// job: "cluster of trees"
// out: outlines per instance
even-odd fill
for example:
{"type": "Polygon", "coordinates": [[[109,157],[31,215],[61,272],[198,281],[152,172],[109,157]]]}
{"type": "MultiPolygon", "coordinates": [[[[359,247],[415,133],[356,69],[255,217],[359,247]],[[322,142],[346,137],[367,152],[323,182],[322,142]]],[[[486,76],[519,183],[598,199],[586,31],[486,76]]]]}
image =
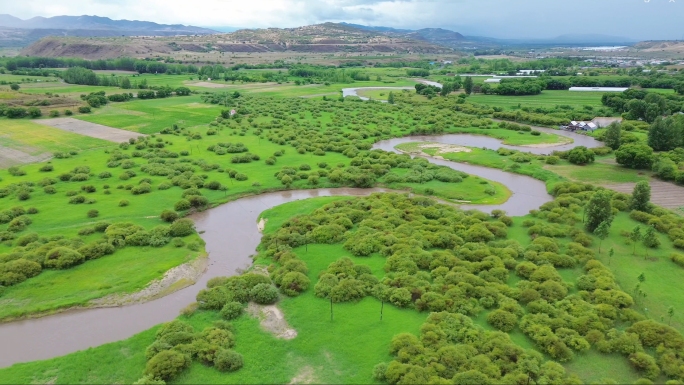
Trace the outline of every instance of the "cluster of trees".
{"type": "MultiPolygon", "coordinates": [[[[25,214],[36,213],[35,209],[26,211],[20,206],[0,213],[0,220],[9,224],[7,231],[2,232],[3,241],[16,239],[14,249],[9,253],[0,255],[0,285],[9,286],[20,283],[41,273],[42,269],[66,269],[90,260],[114,253],[117,249],[127,246],[147,246],[160,247],[169,243],[173,237],[185,237],[195,233],[193,223],[186,219],[179,219],[168,226],[158,226],[150,230],[130,223],[119,223],[99,222],[80,230],[78,235],[87,235],[100,232],[104,237],[86,244],[81,238],[65,239],[53,239],[40,236],[36,233],[30,233],[16,237],[16,234],[24,231],[32,221],[25,214]]],[[[54,179],[46,178],[45,185],[46,191],[58,182],[54,179]]],[[[89,188],[86,193],[95,192],[95,188],[89,188]]]]}
{"type": "Polygon", "coordinates": [[[28,117],[34,119],[42,116],[42,111],[37,107],[30,107],[26,108],[22,107],[11,107],[5,104],[0,104],[0,117],[4,116],[11,119],[19,119],[28,117]]]}
{"type": "Polygon", "coordinates": [[[152,59],[143,60],[123,57],[124,58],[110,59],[90,60],[74,58],[57,58],[35,57],[17,57],[6,59],[4,66],[10,71],[22,69],[65,68],[80,67],[93,70],[113,70],[136,71],[140,73],[167,73],[171,74],[198,73],[199,67],[192,65],[174,64],[166,63],[152,59]]]}
{"type": "Polygon", "coordinates": [[[602,104],[611,108],[616,112],[622,113],[625,118],[629,120],[643,120],[650,123],[654,121],[657,117],[681,112],[684,107],[684,97],[673,95],[663,95],[658,93],[650,92],[643,90],[631,89],[619,94],[605,94],[602,98],[602,104]]]}
{"type": "Polygon", "coordinates": [[[297,65],[289,68],[288,73],[291,76],[300,77],[314,80],[319,83],[351,83],[357,80],[366,81],[370,80],[370,77],[359,70],[354,70],[340,69],[323,66],[303,65],[297,65]]]}
{"type": "Polygon", "coordinates": [[[545,82],[535,79],[503,79],[496,88],[487,83],[485,83],[481,88],[482,93],[487,94],[493,94],[513,96],[532,95],[539,95],[546,86],[545,82]]]}
{"type": "MultiPolygon", "coordinates": [[[[157,332],[155,341],[145,349],[145,356],[147,360],[143,376],[135,384],[163,384],[176,378],[196,360],[205,365],[211,366],[222,372],[232,372],[241,369],[244,364],[243,357],[232,349],[236,344],[236,338],[231,324],[222,320],[215,322],[213,326],[208,327],[196,333],[191,325],[179,320],[175,320],[161,326],[157,332]]],[[[237,311],[241,314],[242,307],[237,307],[237,311]]]]}

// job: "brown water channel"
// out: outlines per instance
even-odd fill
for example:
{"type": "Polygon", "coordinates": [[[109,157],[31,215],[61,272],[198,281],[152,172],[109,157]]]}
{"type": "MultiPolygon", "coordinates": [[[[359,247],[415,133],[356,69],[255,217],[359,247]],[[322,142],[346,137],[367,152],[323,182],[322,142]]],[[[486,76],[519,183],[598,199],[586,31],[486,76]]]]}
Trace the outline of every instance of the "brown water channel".
{"type": "MultiPolygon", "coordinates": [[[[388,192],[383,189],[362,189],[342,188],[277,192],[243,198],[191,216],[206,243],[206,249],[209,254],[209,266],[197,283],[164,297],[143,303],[119,307],[72,310],[49,316],[0,324],[0,367],[6,367],[15,363],[46,359],[128,338],[153,326],[174,319],[184,307],[195,301],[196,294],[206,286],[206,282],[213,277],[231,275],[250,266],[252,256],[262,237],[257,228],[258,215],[265,210],[288,202],[320,196],[365,196],[375,192],[388,192]]],[[[484,167],[452,162],[428,157],[430,162],[446,166],[504,184],[514,193],[503,205],[477,206],[461,206],[467,209],[473,208],[488,211],[499,208],[505,210],[511,215],[523,215],[552,199],[547,193],[544,183],[529,177],[484,167]]],[[[397,152],[393,147],[403,142],[428,141],[497,148],[490,138],[470,135],[443,135],[439,136],[417,136],[388,140],[377,143],[374,148],[397,152]]]]}

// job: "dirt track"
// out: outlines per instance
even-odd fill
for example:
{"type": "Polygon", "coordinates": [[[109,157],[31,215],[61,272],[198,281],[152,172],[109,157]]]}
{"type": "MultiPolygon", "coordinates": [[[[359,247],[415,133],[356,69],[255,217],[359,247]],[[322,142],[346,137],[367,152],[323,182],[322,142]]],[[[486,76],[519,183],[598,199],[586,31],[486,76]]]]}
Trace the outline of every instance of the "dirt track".
{"type": "MultiPolygon", "coordinates": [[[[660,206],[671,209],[675,209],[684,206],[684,187],[678,186],[672,183],[656,180],[650,180],[649,182],[651,186],[651,202],[660,206]]],[[[636,183],[623,183],[619,184],[607,184],[603,186],[619,192],[631,194],[636,183]]]]}
{"type": "Polygon", "coordinates": [[[143,135],[139,133],[124,130],[111,127],[88,122],[72,118],[55,118],[53,119],[32,120],[33,122],[39,124],[83,135],[118,143],[127,141],[131,138],[136,138],[143,135]]]}
{"type": "Polygon", "coordinates": [[[35,156],[18,150],[6,147],[0,146],[0,168],[7,168],[15,165],[39,162],[50,158],[53,155],[50,153],[43,153],[35,156]]]}

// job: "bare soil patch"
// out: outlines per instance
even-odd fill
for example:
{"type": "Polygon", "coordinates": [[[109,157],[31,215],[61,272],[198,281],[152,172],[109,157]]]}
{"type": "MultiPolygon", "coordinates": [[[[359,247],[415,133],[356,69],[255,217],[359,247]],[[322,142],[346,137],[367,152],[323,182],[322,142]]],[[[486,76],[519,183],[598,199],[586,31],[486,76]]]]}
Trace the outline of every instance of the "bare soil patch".
{"type": "Polygon", "coordinates": [[[191,83],[191,85],[199,87],[210,88],[228,88],[229,86],[225,84],[221,84],[208,82],[199,82],[195,83],[191,83]]]}
{"type": "Polygon", "coordinates": [[[469,152],[473,151],[470,148],[462,146],[446,144],[438,143],[431,143],[419,145],[419,148],[423,149],[434,148],[438,149],[435,155],[440,154],[452,153],[465,152],[469,152]]]}
{"type": "Polygon", "coordinates": [[[261,326],[276,337],[279,338],[288,340],[293,339],[297,336],[297,331],[289,326],[282,311],[275,305],[260,305],[255,303],[251,303],[248,305],[247,312],[254,317],[259,318],[261,326]]]}
{"type": "Polygon", "coordinates": [[[319,383],[315,375],[313,367],[309,366],[305,366],[300,368],[296,376],[292,378],[289,384],[293,385],[294,384],[312,384],[319,383]]]}
{"type": "Polygon", "coordinates": [[[52,157],[52,153],[44,153],[34,156],[19,150],[14,149],[2,146],[0,146],[0,168],[7,168],[15,165],[33,163],[40,162],[48,159],[52,157]]]}
{"type": "MultiPolygon", "coordinates": [[[[684,187],[663,181],[651,180],[649,182],[651,186],[651,202],[657,205],[670,209],[676,209],[684,206],[684,187]]],[[[622,183],[618,184],[606,184],[604,187],[623,193],[631,194],[636,183],[622,183]]]]}
{"type": "Polygon", "coordinates": [[[143,135],[139,133],[129,131],[89,122],[84,121],[72,118],[56,118],[52,119],[33,120],[34,124],[35,123],[52,127],[82,135],[93,137],[118,143],[127,141],[131,138],[136,138],[143,135]]]}

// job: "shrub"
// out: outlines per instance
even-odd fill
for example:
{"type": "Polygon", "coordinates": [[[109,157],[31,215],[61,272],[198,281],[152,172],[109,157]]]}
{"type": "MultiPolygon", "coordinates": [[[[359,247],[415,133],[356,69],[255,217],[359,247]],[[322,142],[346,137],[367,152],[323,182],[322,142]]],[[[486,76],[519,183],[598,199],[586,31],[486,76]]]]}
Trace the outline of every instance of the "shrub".
{"type": "Polygon", "coordinates": [[[215,358],[213,362],[216,369],[222,372],[226,372],[239,370],[243,365],[243,357],[238,353],[234,351],[226,349],[220,349],[215,358]]]}
{"type": "Polygon", "coordinates": [[[99,216],[99,211],[94,209],[87,211],[87,216],[90,218],[94,218],[99,216]]]}
{"type": "Polygon", "coordinates": [[[47,194],[55,194],[57,192],[55,187],[51,186],[45,186],[43,189],[43,191],[47,194]]]}
{"type": "Polygon", "coordinates": [[[240,173],[238,173],[235,175],[235,179],[238,181],[244,181],[248,180],[248,176],[246,174],[240,173]]]}
{"type": "Polygon", "coordinates": [[[49,172],[54,170],[54,166],[51,164],[46,164],[39,169],[42,172],[49,172]]]}
{"type": "Polygon", "coordinates": [[[499,309],[495,310],[488,314],[487,318],[487,322],[494,327],[502,331],[507,332],[512,331],[515,327],[517,323],[517,316],[514,314],[504,310],[499,309]]]}
{"type": "Polygon", "coordinates": [[[71,116],[73,115],[73,111],[67,109],[67,110],[64,111],[64,114],[67,116],[71,116]]]}
{"type": "Polygon", "coordinates": [[[120,200],[118,206],[121,207],[125,207],[129,205],[129,201],[124,199],[122,200],[120,200]]]}
{"type": "Polygon", "coordinates": [[[85,260],[84,256],[75,250],[65,247],[58,247],[51,250],[47,253],[46,258],[44,262],[44,266],[50,268],[64,269],[81,263],[85,260]]]}
{"type": "Polygon", "coordinates": [[[650,168],[654,158],[653,149],[647,145],[638,143],[631,143],[620,146],[618,150],[615,153],[617,163],[626,167],[637,169],[646,169],[650,168]]]}
{"type": "Polygon", "coordinates": [[[595,158],[595,154],[590,150],[583,146],[578,146],[569,151],[568,156],[568,162],[575,164],[582,165],[590,163],[593,163],[595,158]]]}
{"type": "Polygon", "coordinates": [[[165,210],[161,213],[160,217],[163,221],[171,223],[175,221],[179,218],[179,214],[174,211],[170,210],[165,210]]]}
{"type": "Polygon", "coordinates": [[[676,264],[682,267],[684,267],[684,255],[680,254],[679,254],[674,253],[670,254],[670,260],[676,264]]]}
{"type": "Polygon", "coordinates": [[[191,208],[190,202],[188,200],[184,199],[181,200],[175,203],[174,208],[177,211],[182,211],[187,210],[191,208]]]}
{"type": "Polygon", "coordinates": [[[227,320],[231,320],[236,318],[240,316],[243,312],[243,305],[239,302],[232,301],[234,302],[229,302],[225,305],[223,307],[220,312],[221,317],[227,320]]]}
{"type": "Polygon", "coordinates": [[[101,179],[105,179],[113,177],[112,176],[112,174],[110,172],[106,171],[102,172],[97,176],[101,179]]]}
{"type": "Polygon", "coordinates": [[[276,302],[278,298],[278,293],[277,289],[273,286],[264,282],[253,287],[250,291],[250,298],[255,302],[261,304],[271,304],[276,302]]]}
{"type": "Polygon", "coordinates": [[[307,289],[310,285],[310,281],[308,277],[304,274],[300,272],[296,271],[291,271],[284,275],[280,283],[280,288],[282,292],[286,295],[291,296],[296,296],[307,289]]]}
{"type": "Polygon", "coordinates": [[[156,379],[167,381],[172,379],[179,375],[183,370],[190,366],[192,360],[187,355],[173,350],[165,350],[158,353],[147,362],[145,373],[146,374],[156,379]]]}
{"type": "Polygon", "coordinates": [[[78,108],[78,112],[84,114],[89,113],[91,112],[91,108],[88,106],[82,106],[78,108]]]}
{"type": "Polygon", "coordinates": [[[173,237],[184,237],[195,233],[194,222],[191,220],[186,218],[184,219],[179,219],[173,222],[169,229],[169,234],[173,237]]]}

